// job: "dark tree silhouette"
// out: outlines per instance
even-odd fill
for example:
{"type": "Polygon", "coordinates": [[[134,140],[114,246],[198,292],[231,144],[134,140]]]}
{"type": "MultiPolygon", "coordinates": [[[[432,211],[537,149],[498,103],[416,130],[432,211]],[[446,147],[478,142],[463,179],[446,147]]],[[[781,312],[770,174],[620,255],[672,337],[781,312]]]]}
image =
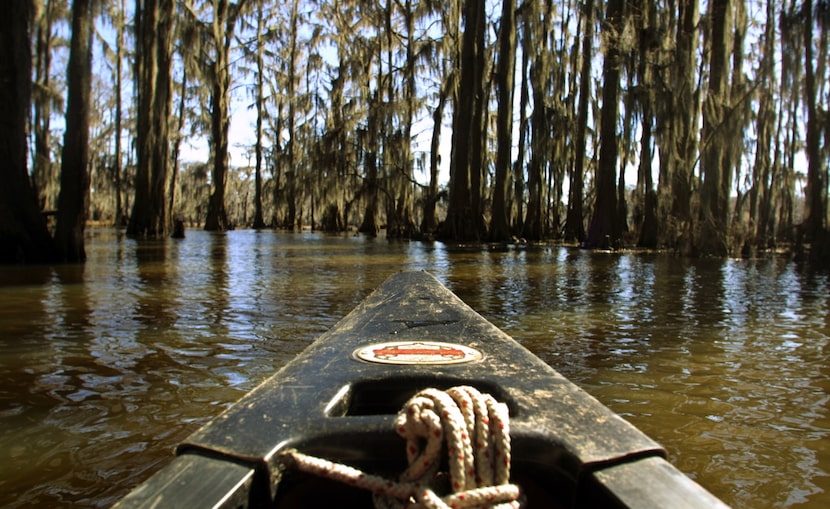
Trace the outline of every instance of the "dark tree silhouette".
{"type": "Polygon", "coordinates": [[[4,15],[0,17],[0,77],[0,136],[0,263],[43,262],[53,259],[54,251],[45,220],[39,209],[35,192],[30,183],[27,167],[27,124],[31,94],[31,70],[32,66],[30,33],[32,4],[27,1],[15,1],[6,5],[4,15]]]}

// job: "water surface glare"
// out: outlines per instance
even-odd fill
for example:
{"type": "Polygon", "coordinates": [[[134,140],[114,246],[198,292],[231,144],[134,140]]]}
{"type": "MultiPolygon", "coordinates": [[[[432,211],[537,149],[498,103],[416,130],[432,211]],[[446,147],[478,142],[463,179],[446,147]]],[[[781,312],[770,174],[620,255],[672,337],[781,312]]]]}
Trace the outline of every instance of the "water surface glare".
{"type": "Polygon", "coordinates": [[[830,280],[784,260],[688,260],[660,255],[608,254],[562,248],[461,248],[437,243],[395,242],[361,237],[245,231],[214,234],[191,230],[182,241],[135,242],[112,229],[88,231],[88,262],[82,266],[0,268],[0,506],[109,506],[171,459],[174,446],[298,354],[395,271],[429,270],[468,304],[594,396],[664,445],[673,464],[735,508],[830,508],[830,280]]]}

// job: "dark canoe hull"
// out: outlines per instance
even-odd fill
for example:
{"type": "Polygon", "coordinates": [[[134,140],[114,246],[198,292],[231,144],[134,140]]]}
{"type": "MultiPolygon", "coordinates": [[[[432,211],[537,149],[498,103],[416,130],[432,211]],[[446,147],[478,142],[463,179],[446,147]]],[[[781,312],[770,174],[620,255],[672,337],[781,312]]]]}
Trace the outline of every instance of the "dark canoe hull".
{"type": "Polygon", "coordinates": [[[408,398],[425,387],[445,388],[469,384],[509,405],[513,456],[512,481],[522,487],[529,507],[710,508],[726,505],[665,461],[665,452],[659,445],[540,360],[478,314],[426,272],[408,272],[395,275],[289,364],[179,446],[174,461],[118,503],[118,507],[315,507],[335,502],[339,506],[372,505],[370,496],[353,488],[279,469],[279,452],[291,448],[393,478],[405,468],[404,442],[393,432],[394,416],[408,398]],[[384,360],[406,362],[419,354],[423,342],[447,342],[473,349],[443,352],[438,364],[389,364],[359,360],[354,353],[368,346],[384,360]],[[474,350],[481,358],[462,358],[474,350]]]}

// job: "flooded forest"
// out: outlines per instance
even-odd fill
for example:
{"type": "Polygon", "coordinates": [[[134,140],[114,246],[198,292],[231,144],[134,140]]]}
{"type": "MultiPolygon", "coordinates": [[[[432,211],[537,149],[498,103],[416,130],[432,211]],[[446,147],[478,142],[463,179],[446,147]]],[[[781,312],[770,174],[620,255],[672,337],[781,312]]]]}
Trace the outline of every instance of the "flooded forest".
{"type": "Polygon", "coordinates": [[[632,248],[661,249],[692,256],[747,256],[778,249],[826,263],[830,256],[828,228],[828,161],[830,157],[830,3],[826,0],[677,0],[672,2],[635,0],[445,0],[286,0],[12,0],[0,22],[0,262],[85,261],[84,230],[91,223],[122,226],[134,238],[157,238],[179,233],[182,225],[216,231],[245,227],[361,233],[370,236],[474,242],[560,242],[600,249],[632,248]],[[196,140],[208,140],[201,160],[186,160],[181,154],[196,140]],[[249,145],[232,145],[231,126],[248,131],[249,145]]]}

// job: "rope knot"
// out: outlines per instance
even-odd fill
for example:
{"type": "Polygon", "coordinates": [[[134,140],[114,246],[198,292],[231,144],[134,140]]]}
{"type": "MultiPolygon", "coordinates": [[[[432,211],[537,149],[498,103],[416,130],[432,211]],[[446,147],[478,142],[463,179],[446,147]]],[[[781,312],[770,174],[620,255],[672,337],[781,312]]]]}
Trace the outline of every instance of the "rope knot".
{"type": "Polygon", "coordinates": [[[458,386],[445,391],[430,388],[422,390],[410,399],[399,412],[396,419],[395,430],[406,441],[407,469],[401,474],[398,482],[394,483],[380,477],[364,473],[351,467],[304,455],[296,451],[286,451],[282,456],[300,470],[350,484],[371,491],[377,508],[421,507],[431,509],[491,507],[504,508],[518,508],[519,488],[509,483],[511,459],[508,410],[506,405],[470,386],[458,386]],[[447,473],[439,472],[442,451],[445,447],[449,468],[447,473]]]}

